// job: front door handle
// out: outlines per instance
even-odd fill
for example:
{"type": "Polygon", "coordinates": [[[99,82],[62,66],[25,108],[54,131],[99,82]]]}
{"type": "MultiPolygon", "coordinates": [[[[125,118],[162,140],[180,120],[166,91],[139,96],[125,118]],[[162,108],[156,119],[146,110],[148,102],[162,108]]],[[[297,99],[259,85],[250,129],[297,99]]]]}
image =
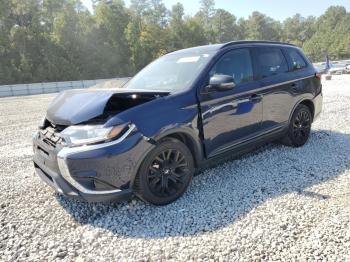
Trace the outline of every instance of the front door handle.
{"type": "Polygon", "coordinates": [[[252,96],[251,94],[250,101],[252,102],[256,102],[254,103],[259,102],[261,101],[263,96],[262,95],[254,94],[252,96]]]}

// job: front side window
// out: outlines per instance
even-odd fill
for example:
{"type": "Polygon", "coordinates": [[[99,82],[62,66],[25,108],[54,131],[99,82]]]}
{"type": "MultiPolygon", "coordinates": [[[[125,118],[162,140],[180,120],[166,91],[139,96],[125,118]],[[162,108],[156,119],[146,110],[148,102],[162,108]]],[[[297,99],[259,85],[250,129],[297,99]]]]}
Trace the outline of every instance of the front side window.
{"type": "Polygon", "coordinates": [[[263,47],[261,48],[256,48],[255,51],[255,55],[257,70],[258,78],[260,79],[288,72],[288,66],[285,58],[281,50],[282,49],[271,47],[263,47]]]}
{"type": "Polygon", "coordinates": [[[251,81],[253,78],[253,73],[250,52],[248,49],[238,49],[229,52],[224,55],[214,66],[210,72],[210,77],[214,75],[225,75],[232,76],[236,85],[247,82],[251,81]]]}
{"type": "Polygon", "coordinates": [[[287,49],[287,52],[291,60],[292,66],[292,70],[297,70],[305,68],[307,66],[304,60],[297,50],[293,49],[287,49]]]}

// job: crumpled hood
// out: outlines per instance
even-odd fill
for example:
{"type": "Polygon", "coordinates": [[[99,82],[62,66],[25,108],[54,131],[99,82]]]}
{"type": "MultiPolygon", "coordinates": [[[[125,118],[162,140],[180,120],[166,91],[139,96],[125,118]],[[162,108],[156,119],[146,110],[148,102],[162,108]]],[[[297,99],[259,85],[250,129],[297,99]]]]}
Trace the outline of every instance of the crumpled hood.
{"type": "MultiPolygon", "coordinates": [[[[136,90],[126,89],[115,89],[111,90],[107,89],[84,89],[68,90],[61,93],[52,101],[48,108],[46,118],[51,122],[58,125],[73,125],[81,123],[97,117],[103,114],[107,104],[111,98],[118,94],[124,95],[145,94],[151,94],[149,95],[157,94],[157,92],[144,90],[136,90]]],[[[113,103],[118,103],[118,101],[113,101],[113,103]]],[[[164,90],[161,94],[165,94],[164,90]]]]}
{"type": "Polygon", "coordinates": [[[60,93],[51,103],[47,111],[47,119],[52,122],[56,124],[63,125],[72,125],[80,123],[101,115],[103,112],[106,104],[114,92],[108,91],[75,90],[70,90],[60,93]]]}

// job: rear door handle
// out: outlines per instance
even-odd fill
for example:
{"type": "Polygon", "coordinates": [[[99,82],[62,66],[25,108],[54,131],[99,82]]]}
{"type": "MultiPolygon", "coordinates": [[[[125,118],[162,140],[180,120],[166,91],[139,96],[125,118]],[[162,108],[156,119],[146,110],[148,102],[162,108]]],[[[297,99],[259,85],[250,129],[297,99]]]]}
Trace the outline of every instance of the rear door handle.
{"type": "Polygon", "coordinates": [[[263,96],[262,95],[254,94],[252,96],[251,94],[250,101],[253,102],[260,102],[261,101],[263,96]]]}

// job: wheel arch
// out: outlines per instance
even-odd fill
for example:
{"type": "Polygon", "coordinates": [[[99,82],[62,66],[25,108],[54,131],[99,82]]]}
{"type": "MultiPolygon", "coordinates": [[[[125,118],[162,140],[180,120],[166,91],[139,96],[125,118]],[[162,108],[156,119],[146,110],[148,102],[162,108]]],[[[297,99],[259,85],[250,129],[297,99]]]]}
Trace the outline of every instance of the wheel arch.
{"type": "Polygon", "coordinates": [[[157,141],[159,141],[165,138],[173,138],[178,140],[185,144],[191,152],[194,160],[195,167],[198,168],[199,164],[203,159],[203,153],[202,146],[198,137],[197,139],[193,137],[193,135],[183,130],[179,130],[171,133],[169,133],[157,139],[157,141]]]}
{"type": "Polygon", "coordinates": [[[313,120],[315,115],[314,116],[315,112],[315,107],[314,103],[311,99],[307,98],[305,98],[301,100],[296,103],[293,109],[290,114],[289,121],[290,122],[293,115],[293,114],[298,106],[302,104],[303,105],[307,106],[311,112],[312,116],[312,120],[313,120]]]}
{"type": "Polygon", "coordinates": [[[312,117],[313,120],[314,118],[315,110],[315,106],[312,100],[308,99],[304,99],[306,100],[302,100],[298,105],[302,104],[303,105],[307,106],[309,109],[311,113],[312,117]]]}
{"type": "Polygon", "coordinates": [[[166,132],[164,132],[161,136],[157,136],[153,138],[149,139],[149,141],[153,146],[146,151],[143,155],[135,169],[135,170],[131,177],[130,184],[131,188],[137,187],[138,182],[136,178],[140,167],[143,161],[146,156],[162,139],[167,138],[177,139],[185,144],[193,155],[193,157],[195,168],[199,167],[200,163],[204,158],[204,154],[200,138],[192,131],[188,130],[185,128],[181,128],[177,130],[173,130],[166,132]]]}

